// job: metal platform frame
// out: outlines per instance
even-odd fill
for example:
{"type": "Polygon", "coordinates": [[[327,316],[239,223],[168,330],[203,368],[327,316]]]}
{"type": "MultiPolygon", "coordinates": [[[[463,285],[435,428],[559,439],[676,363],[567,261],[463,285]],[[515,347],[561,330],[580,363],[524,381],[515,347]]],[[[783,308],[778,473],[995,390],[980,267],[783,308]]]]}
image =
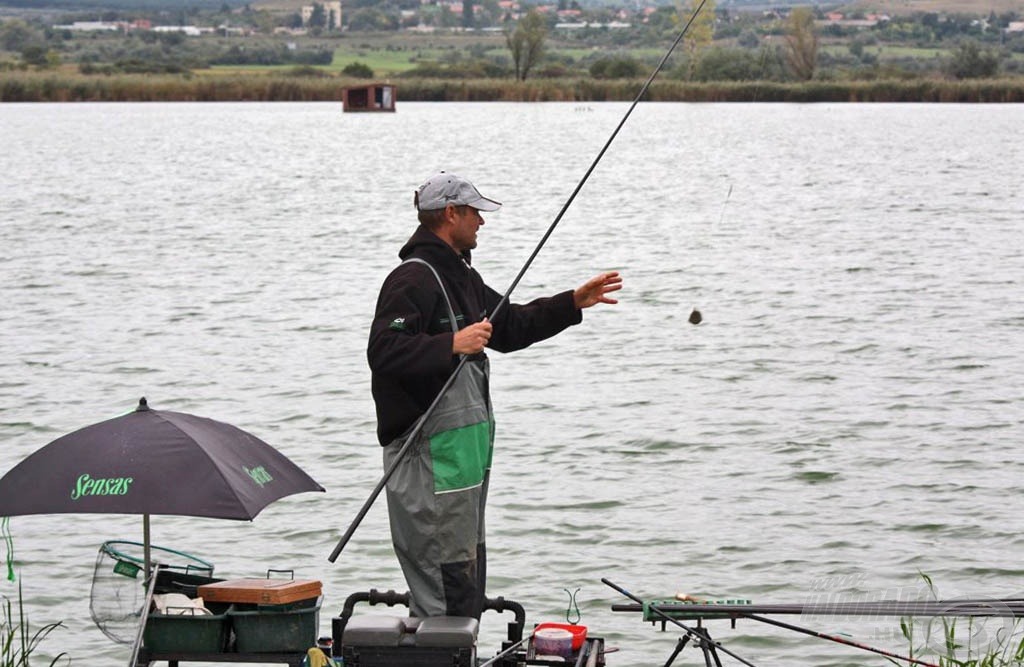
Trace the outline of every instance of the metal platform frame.
{"type": "Polygon", "coordinates": [[[231,653],[227,652],[207,653],[169,653],[153,652],[144,648],[140,650],[134,667],[148,667],[154,662],[167,662],[169,667],[178,667],[179,663],[195,662],[278,664],[293,667],[301,667],[307,653],[231,653]]]}

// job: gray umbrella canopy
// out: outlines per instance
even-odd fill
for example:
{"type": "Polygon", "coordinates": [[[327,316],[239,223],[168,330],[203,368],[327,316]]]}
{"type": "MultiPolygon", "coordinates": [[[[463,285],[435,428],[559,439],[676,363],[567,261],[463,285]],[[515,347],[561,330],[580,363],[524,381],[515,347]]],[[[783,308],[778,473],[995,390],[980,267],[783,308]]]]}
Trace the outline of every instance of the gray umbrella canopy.
{"type": "Polygon", "coordinates": [[[88,426],[51,442],[25,459],[0,479],[0,516],[58,513],[111,513],[175,515],[251,520],[269,503],[295,493],[325,489],[274,448],[237,427],[214,420],[183,413],[149,409],[144,397],[135,411],[119,417],[88,426]]]}
{"type": "MultiPolygon", "coordinates": [[[[134,412],[86,427],[51,442],[11,469],[0,481],[0,516],[60,513],[112,513],[143,514],[144,566],[148,577],[153,572],[150,543],[150,515],[176,515],[251,520],[267,505],[287,495],[308,491],[325,491],[319,484],[277,450],[252,435],[232,425],[188,414],[150,409],[143,397],[134,412]]],[[[140,618],[129,665],[135,665],[147,618],[141,611],[150,607],[156,576],[148,579],[146,601],[138,613],[140,618]]]]}

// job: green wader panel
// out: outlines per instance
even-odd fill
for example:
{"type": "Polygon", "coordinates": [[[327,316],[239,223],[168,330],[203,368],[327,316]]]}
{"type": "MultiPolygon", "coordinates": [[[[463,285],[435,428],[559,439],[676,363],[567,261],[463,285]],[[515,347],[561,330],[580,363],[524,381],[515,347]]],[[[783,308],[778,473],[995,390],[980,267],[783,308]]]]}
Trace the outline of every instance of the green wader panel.
{"type": "MultiPolygon", "coordinates": [[[[482,610],[486,572],[484,512],[493,450],[493,415],[489,399],[489,363],[485,360],[467,361],[433,413],[427,417],[419,433],[388,481],[386,488],[393,545],[411,593],[411,613],[417,617],[451,615],[479,617],[482,610]]],[[[404,436],[384,447],[384,468],[388,468],[408,437],[404,436]]],[[[445,292],[453,332],[457,331],[456,317],[445,292]]],[[[411,259],[430,267],[444,293],[443,283],[430,265],[418,259],[411,259]]]]}

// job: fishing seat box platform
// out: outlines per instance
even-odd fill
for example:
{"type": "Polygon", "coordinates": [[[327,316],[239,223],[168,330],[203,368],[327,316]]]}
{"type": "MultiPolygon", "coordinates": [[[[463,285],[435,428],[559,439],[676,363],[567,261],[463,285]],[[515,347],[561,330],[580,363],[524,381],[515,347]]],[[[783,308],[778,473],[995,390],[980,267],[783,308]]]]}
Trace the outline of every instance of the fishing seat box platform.
{"type": "Polygon", "coordinates": [[[313,605],[306,600],[291,604],[267,606],[261,605],[232,605],[228,613],[234,633],[235,649],[238,653],[303,653],[316,644],[319,628],[319,614],[322,603],[322,596],[312,599],[313,605]]]}
{"type": "Polygon", "coordinates": [[[319,614],[322,602],[322,584],[318,580],[262,579],[253,578],[220,581],[199,586],[196,593],[208,603],[231,604],[227,613],[234,636],[234,649],[239,653],[273,653],[304,652],[316,643],[319,627],[319,614]]]}
{"type": "Polygon", "coordinates": [[[200,614],[152,613],[148,616],[143,636],[143,645],[154,653],[221,653],[228,649],[230,634],[229,605],[213,603],[207,606],[211,614],[200,614]]]}
{"type": "MultiPolygon", "coordinates": [[[[230,635],[229,603],[214,603],[206,605],[210,615],[180,612],[166,614],[154,612],[149,613],[143,635],[143,647],[154,653],[192,654],[197,653],[219,653],[228,650],[230,635]]],[[[179,593],[195,599],[199,587],[221,581],[211,577],[161,568],[157,573],[154,593],[179,593]]]]}
{"type": "Polygon", "coordinates": [[[480,623],[475,618],[442,616],[419,619],[388,616],[366,615],[351,618],[346,625],[342,641],[342,655],[345,667],[474,667],[476,663],[476,642],[480,623]]]}

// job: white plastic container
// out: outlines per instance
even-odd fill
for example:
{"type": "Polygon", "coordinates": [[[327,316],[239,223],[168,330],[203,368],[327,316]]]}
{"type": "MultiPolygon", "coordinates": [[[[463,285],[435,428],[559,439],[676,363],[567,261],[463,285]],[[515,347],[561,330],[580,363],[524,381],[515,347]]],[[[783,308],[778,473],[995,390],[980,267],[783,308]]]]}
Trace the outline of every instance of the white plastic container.
{"type": "Polygon", "coordinates": [[[567,659],[571,657],[572,653],[572,633],[567,630],[556,628],[542,628],[535,631],[533,638],[534,649],[536,654],[550,655],[557,656],[567,659]]]}

